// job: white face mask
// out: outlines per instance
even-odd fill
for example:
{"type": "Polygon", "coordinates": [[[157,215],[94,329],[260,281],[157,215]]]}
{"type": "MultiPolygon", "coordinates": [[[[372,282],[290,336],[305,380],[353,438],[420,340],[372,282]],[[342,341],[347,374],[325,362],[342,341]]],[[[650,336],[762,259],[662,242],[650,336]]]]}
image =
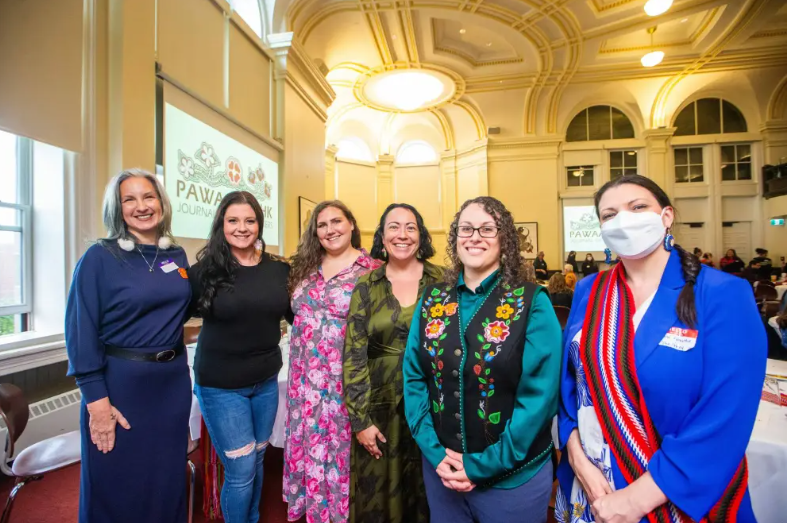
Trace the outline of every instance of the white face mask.
{"type": "Polygon", "coordinates": [[[665,235],[665,227],[662,221],[662,213],[621,211],[612,219],[602,224],[601,229],[603,242],[622,259],[638,259],[643,258],[650,254],[663,242],[665,235]]]}

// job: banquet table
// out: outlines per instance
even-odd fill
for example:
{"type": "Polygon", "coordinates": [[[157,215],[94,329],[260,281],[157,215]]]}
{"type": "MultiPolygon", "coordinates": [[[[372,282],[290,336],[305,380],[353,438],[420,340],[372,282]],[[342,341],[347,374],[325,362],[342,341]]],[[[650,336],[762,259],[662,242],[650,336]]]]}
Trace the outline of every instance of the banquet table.
{"type": "Polygon", "coordinates": [[[775,286],[775,289],[777,293],[777,300],[780,301],[783,297],[786,292],[787,288],[787,284],[779,284],[775,286]]]}
{"type": "MultiPolygon", "coordinates": [[[[756,421],[746,453],[749,470],[749,488],[753,507],[756,518],[759,523],[787,522],[787,407],[774,404],[764,400],[760,402],[756,421]]],[[[783,377],[783,391],[786,392],[787,361],[768,360],[766,374],[783,377]]]]}
{"type": "MultiPolygon", "coordinates": [[[[278,379],[279,397],[277,414],[272,435],[269,441],[270,444],[279,448],[284,448],[285,424],[287,413],[287,402],[288,354],[288,334],[280,340],[280,349],[282,352],[283,366],[278,375],[278,379]]],[[[193,441],[197,441],[201,435],[201,424],[202,418],[198,400],[193,393],[189,422],[190,436],[193,441]]],[[[194,375],[193,366],[196,344],[192,344],[187,346],[188,361],[192,382],[194,385],[194,375]]]]}

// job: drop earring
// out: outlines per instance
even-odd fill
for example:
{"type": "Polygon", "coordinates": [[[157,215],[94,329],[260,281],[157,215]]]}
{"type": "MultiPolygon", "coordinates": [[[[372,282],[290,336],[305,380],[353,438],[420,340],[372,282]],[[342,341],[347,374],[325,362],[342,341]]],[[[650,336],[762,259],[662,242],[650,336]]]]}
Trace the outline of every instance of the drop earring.
{"type": "Polygon", "coordinates": [[[675,241],[674,237],[671,233],[670,228],[666,228],[666,234],[664,238],[663,245],[664,249],[668,252],[672,251],[674,247],[675,241]]]}

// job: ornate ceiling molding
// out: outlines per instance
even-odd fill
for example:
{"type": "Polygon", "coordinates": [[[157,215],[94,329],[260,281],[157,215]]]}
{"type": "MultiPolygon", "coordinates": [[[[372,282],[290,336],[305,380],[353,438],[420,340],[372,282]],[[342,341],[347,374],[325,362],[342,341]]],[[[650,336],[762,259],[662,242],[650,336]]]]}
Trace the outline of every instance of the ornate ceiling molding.
{"type": "Polygon", "coordinates": [[[451,55],[460,58],[473,67],[478,68],[489,66],[503,65],[523,62],[523,58],[519,56],[514,57],[488,60],[477,60],[475,57],[461,49],[445,47],[440,44],[438,36],[439,33],[436,19],[431,19],[431,31],[433,47],[434,51],[451,55]]]}
{"type": "Polygon", "coordinates": [[[773,92],[768,105],[767,118],[769,120],[781,120],[786,121],[787,115],[787,77],[785,76],[773,92]]]}
{"type": "Polygon", "coordinates": [[[455,141],[453,129],[446,116],[441,109],[434,109],[436,108],[428,110],[437,118],[441,127],[444,138],[446,151],[455,149],[455,141]]]}
{"type": "Polygon", "coordinates": [[[734,40],[748,27],[753,20],[757,18],[764,8],[769,4],[769,0],[751,0],[737,15],[730,30],[723,33],[711,47],[709,51],[705,52],[679,73],[664,83],[654,100],[649,119],[651,128],[665,127],[668,115],[665,114],[668,101],[671,93],[682,80],[702,70],[704,66],[711,62],[734,40]]]}
{"type": "MultiPolygon", "coordinates": [[[[672,42],[662,42],[656,47],[664,48],[688,46],[696,45],[698,42],[711,26],[716,17],[722,12],[722,8],[717,7],[710,10],[704,17],[692,34],[687,37],[686,39],[672,42]]],[[[653,46],[647,45],[613,48],[605,48],[607,41],[601,41],[600,48],[598,53],[602,55],[620,53],[625,53],[652,49],[653,46]]]]}

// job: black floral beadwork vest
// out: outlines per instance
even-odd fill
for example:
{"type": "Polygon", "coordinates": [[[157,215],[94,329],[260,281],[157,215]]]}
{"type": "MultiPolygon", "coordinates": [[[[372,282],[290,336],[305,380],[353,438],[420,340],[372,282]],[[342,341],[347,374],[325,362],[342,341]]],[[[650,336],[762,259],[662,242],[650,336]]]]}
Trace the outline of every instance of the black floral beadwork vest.
{"type": "MultiPolygon", "coordinates": [[[[456,286],[440,283],[426,289],[422,305],[420,322],[421,334],[419,356],[421,366],[429,381],[430,409],[434,427],[440,442],[445,447],[461,453],[478,453],[498,441],[512,415],[516,393],[522,371],[522,361],[527,325],[533,296],[537,290],[537,285],[526,282],[516,287],[509,287],[497,282],[468,323],[466,330],[462,332],[459,315],[458,293],[456,286]]],[[[530,458],[544,451],[551,443],[550,425],[539,433],[529,452],[530,458]]]]}

